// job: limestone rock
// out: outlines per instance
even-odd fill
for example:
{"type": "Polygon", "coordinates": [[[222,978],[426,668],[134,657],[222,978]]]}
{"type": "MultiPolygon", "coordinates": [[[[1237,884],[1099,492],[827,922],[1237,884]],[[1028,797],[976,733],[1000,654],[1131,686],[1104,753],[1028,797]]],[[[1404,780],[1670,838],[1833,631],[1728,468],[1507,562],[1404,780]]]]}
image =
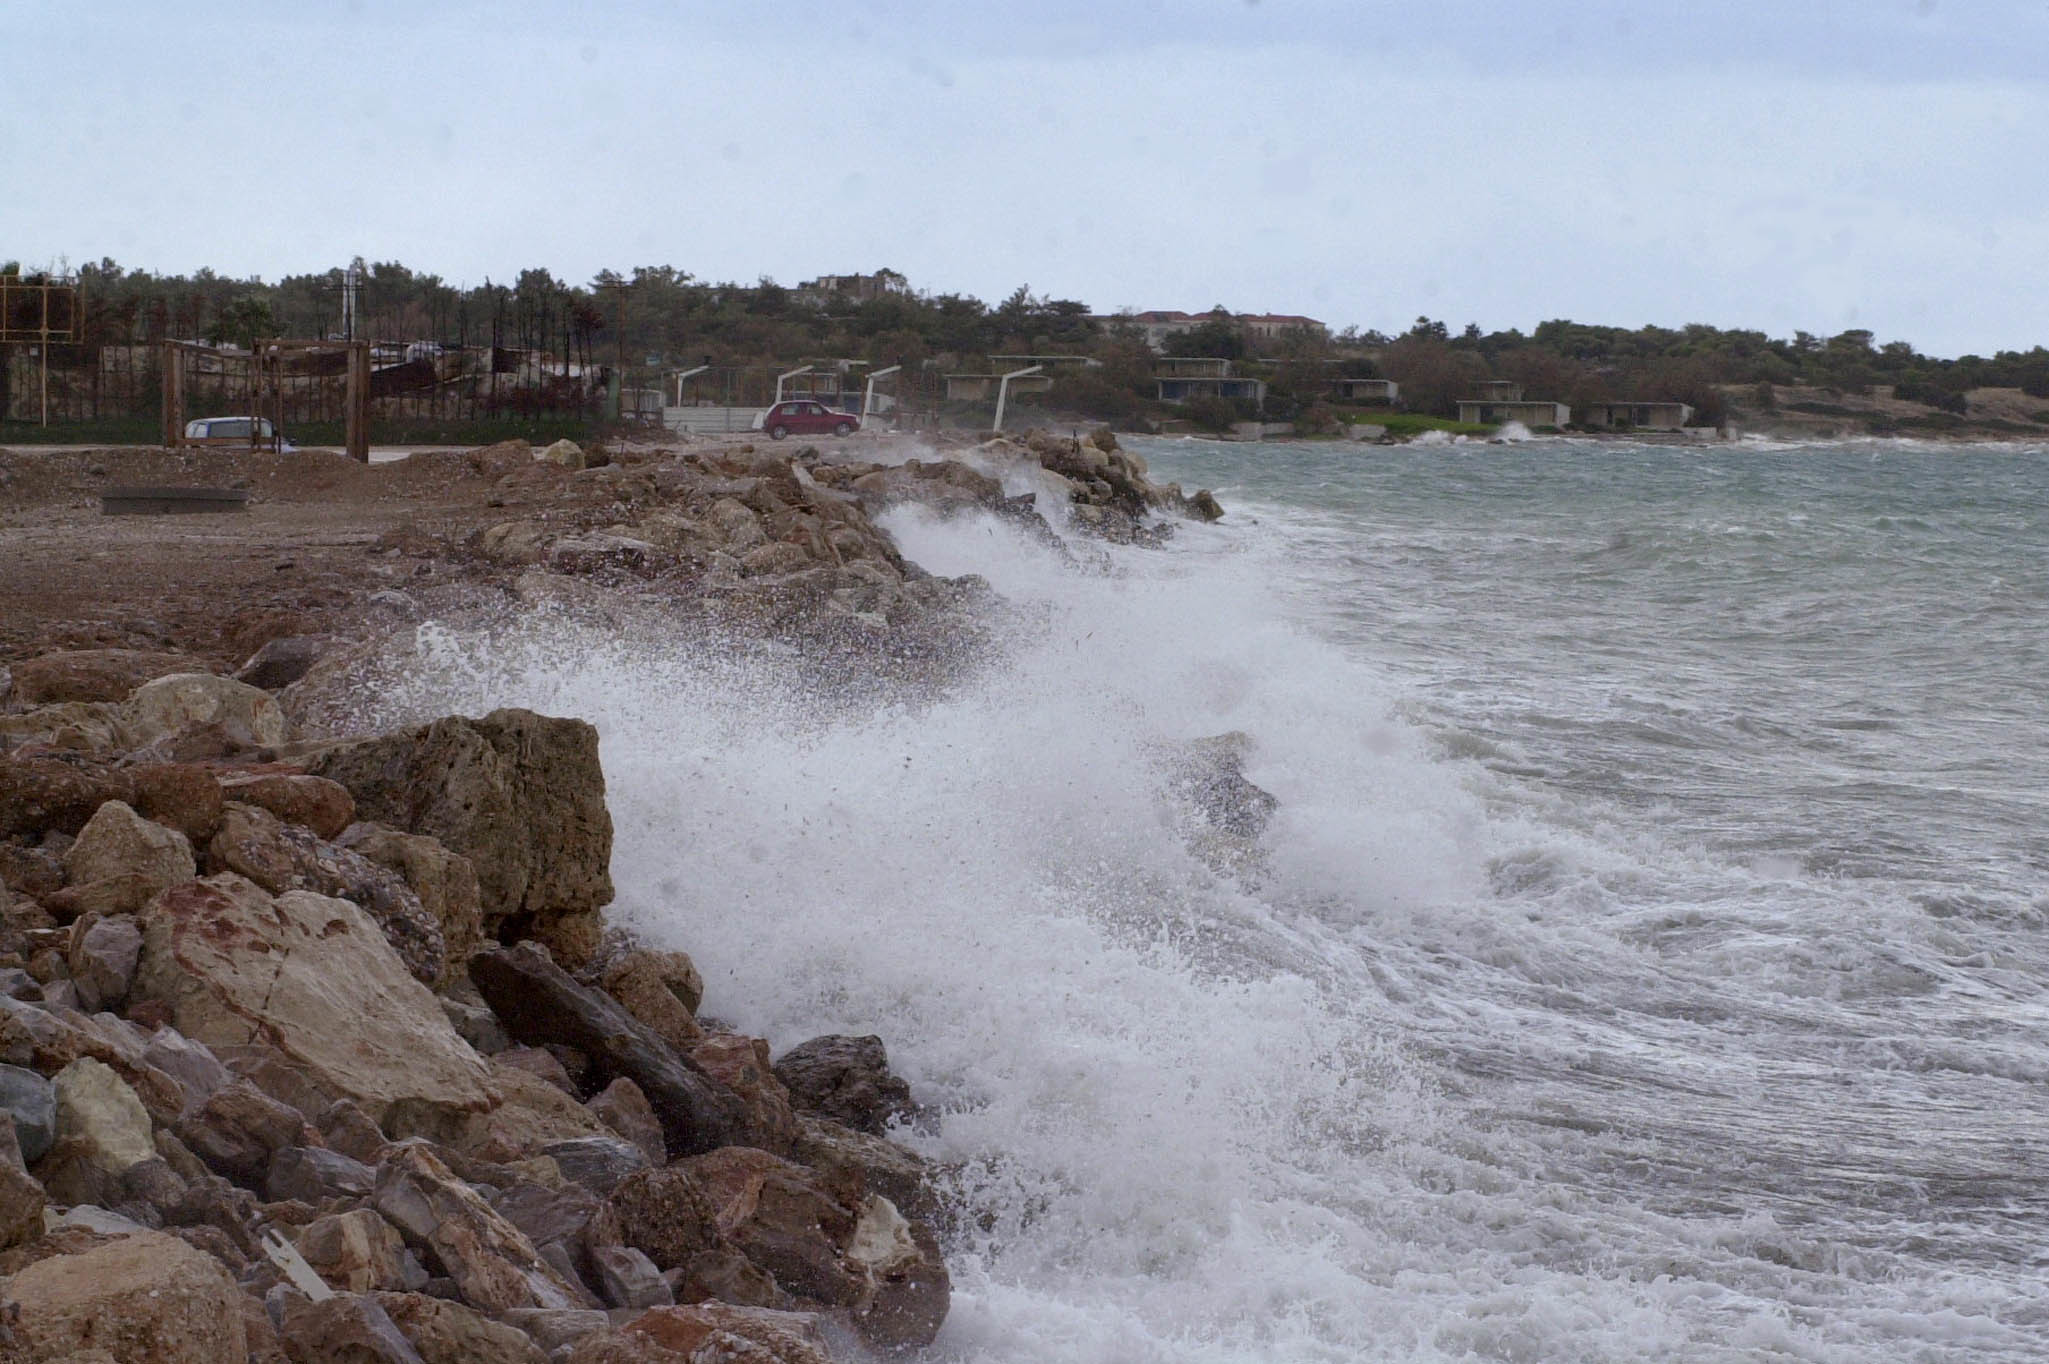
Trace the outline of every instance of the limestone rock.
{"type": "Polygon", "coordinates": [[[55,1141],[56,1118],[55,1088],[48,1079],[32,1070],[14,1065],[0,1065],[0,1117],[7,1118],[20,1156],[28,1165],[40,1161],[55,1141]]]}
{"type": "Polygon", "coordinates": [[[123,715],[133,747],[142,747],[200,726],[217,726],[234,741],[256,747],[277,747],[287,738],[285,714],[268,692],[233,680],[204,674],[186,673],[160,677],[139,687],[124,704],[123,715]]]}
{"type": "Polygon", "coordinates": [[[358,1294],[343,1294],[317,1302],[298,1297],[285,1307],[278,1335],[293,1364],[425,1364],[376,1298],[358,1294]]]}
{"type": "Polygon", "coordinates": [[[210,838],[220,818],[224,799],[219,781],[211,770],[197,763],[141,764],[129,770],[134,784],[134,808],[145,817],[174,830],[199,844],[210,838]]]}
{"type": "Polygon", "coordinates": [[[174,1028],[162,1026],[150,1038],[142,1055],[145,1063],[163,1072],[178,1082],[184,1092],[181,1115],[190,1113],[202,1105],[217,1091],[232,1082],[233,1076],[209,1048],[186,1037],[174,1028]]]}
{"type": "Polygon", "coordinates": [[[379,1292],[375,1299],[416,1350],[424,1364],[547,1364],[548,1357],[525,1332],[510,1325],[492,1321],[462,1304],[416,1293],[379,1292]]]}
{"type": "Polygon", "coordinates": [[[77,885],[123,875],[140,875],[151,888],[150,894],[191,878],[197,873],[190,843],[183,834],[142,817],[126,803],[117,800],[104,803],[80,831],[76,841],[63,857],[68,881],[77,885]]]}
{"type": "Polygon", "coordinates": [[[135,798],[135,784],[129,773],[81,754],[45,754],[27,757],[0,753],[0,839],[26,835],[38,839],[49,831],[75,836],[103,805],[111,801],[129,801],[135,798]]]}
{"type": "Polygon", "coordinates": [[[594,1254],[601,1249],[624,1245],[623,1233],[615,1209],[607,1199],[586,1188],[573,1184],[555,1188],[533,1183],[515,1184],[494,1199],[494,1209],[523,1233],[545,1256],[552,1245],[560,1247],[574,1277],[595,1269],[594,1254]]]}
{"type": "Polygon", "coordinates": [[[719,1242],[719,1211],[701,1179],[688,1170],[674,1166],[644,1169],[622,1181],[610,1197],[624,1243],[646,1254],[659,1269],[672,1269],[685,1264],[696,1254],[711,1249],[719,1242]]]}
{"type": "Polygon", "coordinates": [[[360,817],[434,838],[471,860],[478,879],[485,937],[535,937],[572,965],[588,960],[598,941],[598,912],[614,895],[609,870],[612,835],[595,730],[585,722],[508,709],[474,720],[452,716],[412,730],[329,749],[313,762],[313,770],[349,788],[360,817]]]}
{"type": "Polygon", "coordinates": [[[581,470],[587,466],[587,456],[582,447],[575,442],[564,438],[534,452],[533,458],[537,461],[544,461],[569,470],[581,470]]]}
{"type": "Polygon", "coordinates": [[[858,1131],[881,1136],[892,1122],[907,1122],[916,1112],[907,1083],[889,1071],[885,1046],[878,1036],[825,1035],[794,1046],[774,1062],[773,1072],[797,1107],[858,1131]]]}
{"type": "Polygon", "coordinates": [[[351,850],[323,840],[310,829],[287,823],[269,810],[230,801],[207,849],[209,870],[236,872],[276,895],[292,890],[306,890],[352,902],[374,920],[413,976],[429,986],[443,979],[449,967],[441,926],[398,873],[351,850]]]}
{"type": "Polygon", "coordinates": [[[0,1121],[0,1252],[40,1237],[44,1231],[44,1213],[47,1203],[46,1190],[28,1172],[11,1123],[0,1121]]]}
{"type": "Polygon", "coordinates": [[[357,822],[344,831],[337,842],[343,847],[398,873],[417,897],[423,909],[439,923],[443,937],[445,966],[441,986],[458,977],[481,940],[482,913],[479,884],[474,866],[466,856],[453,852],[432,836],[406,833],[371,822],[357,822]]]}
{"type": "Polygon", "coordinates": [[[647,1157],[650,1165],[666,1162],[666,1149],[661,1125],[646,1097],[632,1080],[622,1076],[613,1080],[605,1089],[586,1104],[589,1111],[615,1133],[636,1145],[647,1157]]]}
{"type": "Polygon", "coordinates": [[[388,1144],[382,1132],[352,1100],[339,1099],[318,1116],[316,1125],[329,1147],[373,1167],[381,1159],[388,1144]]]}
{"type": "Polygon", "coordinates": [[[599,1247],[592,1255],[601,1297],[614,1308],[633,1309],[672,1305],[674,1300],[672,1291],[650,1259],[641,1251],[625,1246],[599,1247]]]}
{"type": "Polygon", "coordinates": [[[589,1055],[601,1080],[628,1077],[642,1090],[661,1122],[670,1154],[677,1155],[712,1149],[753,1135],[741,1100],[695,1065],[679,1057],[606,995],[582,986],[530,945],[481,953],[471,961],[470,974],[481,994],[514,1037],[533,1046],[560,1041],[589,1055]]]}
{"type": "Polygon", "coordinates": [[[765,1040],[727,1033],[704,1036],[687,1054],[709,1074],[739,1097],[756,1134],[758,1146],[787,1155],[797,1133],[790,1093],[771,1070],[769,1049],[765,1040]]]}
{"type": "Polygon", "coordinates": [[[298,1111],[272,1098],[247,1080],[235,1080],[219,1087],[177,1122],[176,1135],[206,1167],[241,1184],[254,1184],[264,1176],[275,1153],[299,1142],[304,1121],[298,1111]]]}
{"type": "Polygon", "coordinates": [[[286,1146],[274,1152],[265,1177],[264,1191],[272,1202],[298,1201],[317,1206],[336,1198],[359,1198],[369,1195],[375,1184],[375,1172],[367,1165],[341,1153],[320,1147],[286,1146]]]}
{"type": "Polygon", "coordinates": [[[136,688],[155,677],[197,671],[197,660],[186,654],[111,648],[50,653],[13,665],[13,703],[24,708],[64,702],[118,702],[126,699],[136,688]]]}
{"type": "Polygon", "coordinates": [[[806,1114],[800,1114],[792,1158],[798,1163],[813,1169],[830,1182],[847,1183],[887,1198],[908,1217],[929,1222],[940,1213],[929,1164],[916,1153],[888,1139],[806,1114]]]}
{"type": "Polygon", "coordinates": [[[532,1242],[422,1145],[407,1143],[392,1147],[379,1167],[374,1201],[377,1210],[416,1243],[430,1251],[470,1305],[494,1314],[521,1307],[562,1308],[579,1306],[577,1290],[544,1261],[532,1242]]]}
{"type": "Polygon", "coordinates": [[[354,803],[346,788],[331,780],[303,773],[279,772],[228,775],[220,782],[226,799],[263,808],[285,822],[310,829],[319,839],[334,840],[354,821],[354,803]]]}
{"type": "Polygon", "coordinates": [[[649,1157],[635,1144],[619,1136],[587,1137],[552,1143],[542,1152],[554,1162],[564,1179],[602,1195],[609,1195],[628,1177],[650,1165],[649,1157]]]}
{"type": "Polygon", "coordinates": [[[552,1359],[564,1357],[567,1348],[590,1336],[607,1331],[610,1324],[606,1313],[598,1310],[570,1309],[515,1309],[504,1314],[502,1320],[524,1333],[552,1359]]]}
{"type": "Polygon", "coordinates": [[[488,1065],[494,1102],[489,1112],[472,1117],[450,1142],[472,1157],[502,1164],[536,1157],[555,1144],[607,1133],[602,1123],[569,1093],[509,1062],[507,1053],[490,1058],[488,1065]]]}
{"type": "Polygon", "coordinates": [[[212,1047],[259,1043],[300,1068],[331,1093],[352,1099],[387,1130],[454,1123],[491,1105],[483,1061],[455,1033],[433,996],[411,974],[375,924],[353,904],[300,890],[273,897],[245,878],[225,874],[177,886],[154,899],[143,916],[144,950],[132,995],[167,1005],[178,1031],[212,1047]]]}
{"type": "Polygon", "coordinates": [[[615,1331],[587,1338],[568,1356],[570,1364],[769,1364],[833,1364],[815,1315],[714,1302],[651,1309],[615,1331]]]}
{"type": "Polygon", "coordinates": [[[135,1165],[156,1158],[149,1114],[136,1094],[110,1067],[88,1056],[68,1064],[55,1078],[56,1141],[43,1163],[44,1184],[63,1203],[111,1204],[122,1174],[135,1165]]]}
{"type": "Polygon", "coordinates": [[[363,1293],[381,1289],[397,1291],[406,1288],[405,1239],[374,1210],[362,1208],[349,1212],[322,1217],[300,1229],[293,1238],[296,1248],[323,1280],[340,1292],[363,1293]]]}
{"type": "Polygon", "coordinates": [[[693,1017],[703,994],[703,980],[691,959],[685,953],[634,949],[615,954],[606,964],[600,978],[603,988],[639,1021],[647,1026],[679,1054],[687,1054],[704,1033],[693,1017]]]}
{"type": "Polygon", "coordinates": [[[78,936],[69,953],[69,967],[79,992],[82,1008],[89,1012],[118,1009],[127,998],[139,960],[142,941],[142,933],[135,918],[126,915],[97,919],[78,936]]]}
{"type": "Polygon", "coordinates": [[[57,1361],[90,1358],[89,1350],[114,1364],[219,1364],[246,1358],[247,1340],[236,1284],[216,1260],[173,1236],[141,1230],[73,1254],[56,1255],[27,1266],[7,1282],[7,1295],[19,1309],[12,1333],[28,1359],[57,1361]]]}

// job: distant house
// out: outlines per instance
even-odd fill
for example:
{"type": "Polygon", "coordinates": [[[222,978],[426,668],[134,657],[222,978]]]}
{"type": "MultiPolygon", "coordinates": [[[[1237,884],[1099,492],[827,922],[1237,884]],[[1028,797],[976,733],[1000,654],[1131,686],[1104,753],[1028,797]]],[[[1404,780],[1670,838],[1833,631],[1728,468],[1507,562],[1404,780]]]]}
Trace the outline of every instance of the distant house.
{"type": "Polygon", "coordinates": [[[1235,314],[1234,319],[1250,339],[1269,343],[1291,333],[1304,333],[1319,337],[1327,335],[1328,328],[1321,321],[1301,315],[1252,314],[1235,314]]]}
{"type": "Polygon", "coordinates": [[[1064,368],[1075,369],[1101,367],[1102,362],[1090,356],[1069,354],[1065,355],[993,355],[988,358],[992,368],[999,372],[1009,372],[1038,365],[1050,369],[1064,368]]]}
{"type": "Polygon", "coordinates": [[[1578,410],[1578,423],[1583,427],[1593,429],[1678,430],[1684,427],[1692,415],[1694,409],[1686,403],[1671,401],[1633,401],[1589,404],[1578,410]]]}
{"type": "Polygon", "coordinates": [[[1231,372],[1231,362],[1226,359],[1206,357],[1161,356],[1154,363],[1155,377],[1166,378],[1217,378],[1228,377],[1231,372]]]}
{"type": "Polygon", "coordinates": [[[883,269],[869,275],[828,275],[797,285],[795,292],[798,301],[820,307],[835,299],[862,302],[889,295],[902,295],[911,292],[907,277],[893,270],[883,269]]]}
{"type": "Polygon", "coordinates": [[[1392,406],[1399,398],[1399,385],[1392,380],[1373,378],[1344,378],[1336,381],[1336,393],[1341,400],[1357,403],[1376,404],[1392,406]]]}
{"type": "Polygon", "coordinates": [[[1492,400],[1481,398],[1458,400],[1459,422],[1496,425],[1513,421],[1532,428],[1544,427],[1559,428],[1568,424],[1572,413],[1569,405],[1559,402],[1528,400],[1492,400]]]}
{"type": "MultiPolygon", "coordinates": [[[[1164,352],[1172,338],[1217,319],[1219,315],[1213,312],[1191,313],[1175,310],[1149,310],[1141,312],[1095,316],[1090,319],[1105,327],[1128,326],[1138,330],[1150,348],[1157,352],[1164,352]]],[[[1223,314],[1254,346],[1272,342],[1292,332],[1307,332],[1318,336],[1327,335],[1327,327],[1318,320],[1300,315],[1260,314],[1223,314]]]]}

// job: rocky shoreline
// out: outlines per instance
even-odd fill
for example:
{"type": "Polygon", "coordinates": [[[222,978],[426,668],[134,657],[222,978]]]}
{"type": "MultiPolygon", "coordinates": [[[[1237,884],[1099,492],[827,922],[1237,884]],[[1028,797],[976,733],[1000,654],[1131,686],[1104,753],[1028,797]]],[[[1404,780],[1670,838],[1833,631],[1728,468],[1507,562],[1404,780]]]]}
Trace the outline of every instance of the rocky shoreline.
{"type": "MultiPolygon", "coordinates": [[[[0,1361],[585,1364],[809,1364],[917,1349],[935,1339],[950,1305],[943,1245],[954,1216],[929,1163],[895,1138],[924,1119],[877,1037],[821,1036],[784,1051],[716,1023],[690,957],[637,942],[607,924],[613,831],[596,731],[584,721],[507,708],[373,733],[350,727],[360,676],[433,610],[594,609],[635,598],[734,628],[852,647],[945,635],[986,587],[922,573],[871,518],[899,502],[996,514],[1054,536],[1025,485],[1064,498],[1063,529],[1139,544],[1171,532],[1158,514],[1221,516],[1212,498],[1160,487],[1107,435],[978,442],[899,462],[744,448],[594,464],[584,451],[498,446],[456,457],[490,489],[468,524],[406,529],[368,550],[431,565],[442,599],[328,617],[319,632],[285,612],[230,677],[188,648],[77,647],[18,656],[0,679],[0,1124],[0,1361]]],[[[1241,817],[1264,817],[1234,764],[1200,761],[1190,779],[1241,817]]]]}

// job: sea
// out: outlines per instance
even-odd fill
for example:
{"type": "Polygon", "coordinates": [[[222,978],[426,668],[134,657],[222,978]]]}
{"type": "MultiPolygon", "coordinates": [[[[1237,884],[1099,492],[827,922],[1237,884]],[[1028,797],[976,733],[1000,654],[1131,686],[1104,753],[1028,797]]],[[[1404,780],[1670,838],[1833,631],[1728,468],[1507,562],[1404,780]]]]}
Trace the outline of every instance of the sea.
{"type": "Polygon", "coordinates": [[[1228,515],[1145,548],[1078,537],[1050,498],[1051,539],[1008,521],[895,510],[884,521],[920,566],[988,581],[989,643],[922,689],[851,677],[821,689],[769,649],[537,619],[512,637],[441,636],[405,704],[416,710],[524,704],[597,724],[617,831],[615,919],[699,962],[708,1014],[785,1047],[822,1032],[877,1033],[928,1115],[899,1137],[935,1162],[947,1194],[952,1313],[926,1360],[981,1364],[1772,1361],[1848,1364],[2049,1360],[2049,447],[1887,441],[1660,444],[1548,438],[1393,445],[1127,440],[1160,480],[1213,489],[1228,515]],[[1279,801],[1255,848],[1223,858],[1171,773],[1190,740],[1240,733],[1244,775],[1279,801]]]}

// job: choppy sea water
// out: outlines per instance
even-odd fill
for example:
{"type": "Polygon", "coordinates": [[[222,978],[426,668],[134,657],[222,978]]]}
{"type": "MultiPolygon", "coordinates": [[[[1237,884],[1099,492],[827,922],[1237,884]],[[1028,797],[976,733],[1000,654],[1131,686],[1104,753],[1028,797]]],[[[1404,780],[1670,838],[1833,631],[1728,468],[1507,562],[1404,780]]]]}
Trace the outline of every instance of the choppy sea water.
{"type": "Polygon", "coordinates": [[[598,724],[618,831],[616,915],[697,957],[710,1012],[784,1047],[822,1031],[878,1032],[939,1125],[905,1138],[952,1171],[954,1311],[930,1359],[969,1361],[2027,1361],[2049,1356],[2049,757],[2036,732],[2049,697],[2042,628],[2049,601],[2048,451],[1877,443],[1682,448],[1560,441],[1391,447],[1143,442],[1156,476],[1215,488],[1231,515],[1153,550],[1060,552],[992,521],[889,517],[909,557],[939,573],[981,572],[1008,601],[1002,656],[937,697],[823,701],[762,652],[545,624],[486,643],[452,637],[404,703],[415,710],[524,703],[598,724]],[[1236,729],[1251,737],[1247,774],[1281,799],[1258,865],[1221,871],[1196,855],[1162,772],[1162,744],[1236,729]]]}

